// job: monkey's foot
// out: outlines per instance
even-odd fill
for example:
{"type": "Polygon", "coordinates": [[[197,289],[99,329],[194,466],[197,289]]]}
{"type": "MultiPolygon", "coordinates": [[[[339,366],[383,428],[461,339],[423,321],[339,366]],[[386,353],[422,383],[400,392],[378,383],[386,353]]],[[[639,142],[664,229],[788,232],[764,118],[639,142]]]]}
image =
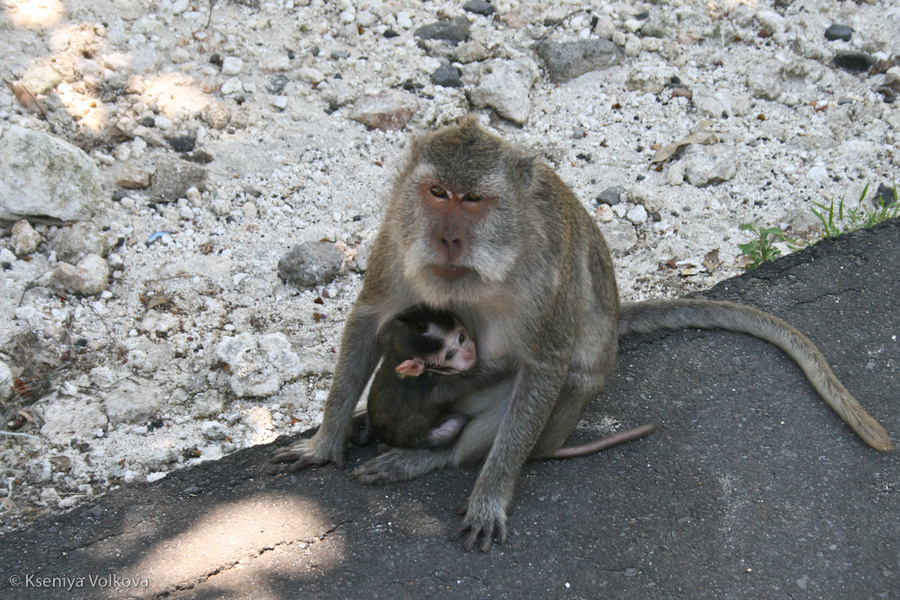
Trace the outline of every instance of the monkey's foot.
{"type": "Polygon", "coordinates": [[[362,464],[351,473],[360,483],[368,485],[375,484],[394,483],[413,479],[440,469],[450,464],[450,455],[448,451],[444,450],[410,449],[393,449],[362,464]]]}
{"type": "Polygon", "coordinates": [[[339,445],[324,443],[318,439],[318,433],[311,438],[297,441],[289,446],[274,451],[269,459],[271,463],[284,462],[293,462],[288,467],[288,471],[296,471],[311,466],[317,466],[334,463],[337,468],[342,469],[346,468],[346,451],[343,445],[339,445]]]}
{"type": "Polygon", "coordinates": [[[456,541],[464,537],[463,546],[466,551],[470,551],[477,545],[482,552],[487,552],[491,547],[495,537],[500,544],[505,543],[507,535],[506,512],[501,502],[488,500],[484,501],[474,501],[470,498],[461,505],[457,512],[465,514],[462,522],[452,534],[449,540],[456,541]]]}
{"type": "Polygon", "coordinates": [[[373,441],[375,437],[371,422],[366,412],[362,412],[354,416],[352,424],[351,443],[355,446],[363,446],[368,444],[373,441]]]}

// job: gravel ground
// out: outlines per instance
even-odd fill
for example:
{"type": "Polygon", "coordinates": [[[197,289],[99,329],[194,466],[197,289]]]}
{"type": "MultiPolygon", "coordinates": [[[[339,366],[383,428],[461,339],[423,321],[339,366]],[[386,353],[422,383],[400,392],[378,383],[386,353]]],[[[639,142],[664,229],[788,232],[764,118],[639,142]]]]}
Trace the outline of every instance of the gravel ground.
{"type": "Polygon", "coordinates": [[[0,439],[1,527],[12,530],[49,511],[71,508],[125,481],[160,479],[169,471],[317,425],[327,393],[345,316],[358,292],[384,198],[411,136],[473,114],[504,137],[541,154],[596,217],[615,251],[621,294],[626,300],[682,295],[738,273],[747,265],[737,245],[751,240],[739,225],[779,226],[804,242],[818,238],[813,202],[857,201],[864,187],[893,186],[900,165],[899,104],[900,8],[891,2],[678,0],[670,2],[454,2],[311,0],[263,2],[5,0],[0,15],[0,78],[0,197],[0,264],[0,377],[10,380],[0,394],[9,429],[0,439]],[[46,179],[65,174],[74,191],[99,200],[57,214],[35,210],[11,184],[32,158],[12,141],[32,136],[65,142],[65,154],[86,167],[52,159],[46,179]],[[612,64],[585,69],[578,55],[550,65],[537,48],[576,42],[602,48],[612,64]],[[307,284],[279,277],[279,260],[303,242],[314,252],[307,284]],[[441,22],[457,28],[435,40],[422,27],[441,22]],[[696,133],[665,161],[657,152],[696,133]],[[387,107],[367,118],[375,99],[387,107]]]}

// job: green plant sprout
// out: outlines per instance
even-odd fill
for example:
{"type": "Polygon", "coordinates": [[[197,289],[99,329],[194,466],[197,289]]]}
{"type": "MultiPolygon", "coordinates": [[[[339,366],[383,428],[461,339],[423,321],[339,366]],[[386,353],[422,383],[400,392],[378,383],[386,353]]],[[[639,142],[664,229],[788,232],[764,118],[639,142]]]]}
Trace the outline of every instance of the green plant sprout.
{"type": "MultiPolygon", "coordinates": [[[[823,226],[823,237],[828,238],[860,229],[872,227],[886,220],[900,216],[900,198],[895,184],[893,190],[893,200],[889,202],[880,194],[872,207],[865,206],[864,202],[868,193],[869,184],[865,184],[856,206],[852,207],[842,199],[836,205],[833,199],[829,205],[813,203],[818,209],[810,209],[823,226]]],[[[756,235],[756,239],[744,244],[737,244],[743,256],[751,258],[751,262],[746,265],[745,270],[753,269],[768,261],[773,261],[783,253],[775,244],[781,242],[786,244],[792,251],[807,245],[798,239],[790,238],[778,227],[758,227],[750,222],[739,226],[741,230],[748,231],[756,235]]]]}
{"type": "Polygon", "coordinates": [[[781,254],[781,250],[774,244],[778,242],[793,242],[786,239],[784,232],[778,227],[757,227],[751,223],[746,223],[739,226],[741,230],[752,232],[757,237],[746,244],[737,244],[743,255],[753,259],[746,267],[747,270],[754,269],[767,261],[773,261],[781,254]]]}
{"type": "Polygon", "coordinates": [[[824,237],[833,237],[840,234],[871,227],[886,220],[900,215],[900,204],[898,200],[896,183],[893,190],[893,201],[888,203],[882,196],[878,196],[876,205],[872,208],[863,205],[870,185],[866,184],[861,194],[856,207],[848,206],[842,198],[835,207],[834,199],[828,205],[813,203],[820,210],[812,209],[813,213],[822,224],[824,229],[824,237]]]}

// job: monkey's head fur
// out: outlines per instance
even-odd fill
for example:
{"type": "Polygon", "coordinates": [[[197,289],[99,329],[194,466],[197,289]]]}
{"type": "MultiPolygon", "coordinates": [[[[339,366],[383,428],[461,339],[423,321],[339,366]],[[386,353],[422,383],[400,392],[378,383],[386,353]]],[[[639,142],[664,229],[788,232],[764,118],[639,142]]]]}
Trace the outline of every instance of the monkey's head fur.
{"type": "Polygon", "coordinates": [[[386,343],[390,343],[397,357],[405,359],[430,356],[442,350],[445,344],[444,335],[453,331],[456,321],[452,314],[446,311],[435,311],[423,306],[413,306],[397,314],[392,321],[387,323],[380,332],[386,343]],[[437,332],[431,331],[429,325],[433,325],[437,328],[437,332]]]}
{"type": "Polygon", "coordinates": [[[391,201],[390,214],[407,216],[394,227],[396,247],[401,250],[405,279],[411,283],[418,297],[432,306],[448,306],[458,299],[469,301],[488,300],[497,289],[509,289],[503,285],[511,275],[523,271],[515,266],[527,259],[528,249],[537,247],[541,236],[540,215],[532,214],[533,208],[519,199],[532,197],[537,159],[479,127],[475,119],[470,118],[457,125],[424,136],[414,142],[406,165],[397,178],[391,201]]]}

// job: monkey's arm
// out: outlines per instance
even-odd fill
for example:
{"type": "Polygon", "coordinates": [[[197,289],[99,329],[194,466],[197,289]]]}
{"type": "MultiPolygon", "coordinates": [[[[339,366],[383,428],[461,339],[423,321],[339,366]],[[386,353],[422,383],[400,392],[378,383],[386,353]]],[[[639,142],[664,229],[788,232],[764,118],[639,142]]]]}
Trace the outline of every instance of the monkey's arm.
{"type": "Polygon", "coordinates": [[[507,535],[507,511],[512,501],[515,485],[522,467],[532,451],[562,391],[565,373],[559,366],[568,364],[567,360],[561,359],[523,367],[516,376],[508,408],[472,492],[467,501],[463,521],[450,538],[457,541],[465,535],[464,548],[469,551],[477,545],[481,551],[489,550],[495,537],[500,543],[504,543],[507,535]]]}
{"type": "Polygon", "coordinates": [[[487,361],[481,361],[468,372],[449,375],[434,374],[438,383],[429,394],[428,399],[429,403],[438,406],[445,405],[454,401],[471,392],[489,387],[500,380],[513,375],[515,371],[515,364],[513,358],[508,356],[487,361]]]}
{"type": "Polygon", "coordinates": [[[294,471],[312,465],[321,465],[332,462],[340,468],[345,468],[347,444],[352,430],[352,416],[364,389],[376,366],[381,355],[381,350],[377,342],[378,315],[375,309],[359,303],[350,314],[344,329],[340,353],[333,383],[326,401],[322,424],[312,438],[301,440],[287,447],[275,451],[270,458],[271,462],[293,462],[288,469],[294,471]]]}

